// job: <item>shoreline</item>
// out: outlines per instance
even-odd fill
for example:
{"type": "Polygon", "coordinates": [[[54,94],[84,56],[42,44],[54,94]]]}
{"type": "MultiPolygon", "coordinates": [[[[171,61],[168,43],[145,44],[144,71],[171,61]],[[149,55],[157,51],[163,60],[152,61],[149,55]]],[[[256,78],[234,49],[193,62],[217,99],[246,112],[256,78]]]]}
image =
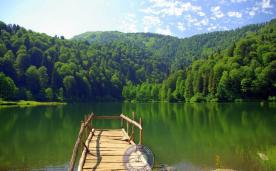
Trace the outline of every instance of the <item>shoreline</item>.
{"type": "Polygon", "coordinates": [[[34,101],[30,101],[20,100],[18,101],[0,101],[0,108],[3,107],[25,107],[42,106],[49,106],[64,105],[68,103],[64,102],[46,102],[34,101]]]}

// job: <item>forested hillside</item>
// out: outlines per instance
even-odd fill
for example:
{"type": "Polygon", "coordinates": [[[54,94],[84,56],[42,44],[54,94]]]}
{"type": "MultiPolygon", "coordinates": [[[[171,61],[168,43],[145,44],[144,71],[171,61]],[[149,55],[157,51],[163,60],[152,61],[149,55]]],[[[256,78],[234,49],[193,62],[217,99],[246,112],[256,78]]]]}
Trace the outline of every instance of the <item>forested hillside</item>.
{"type": "Polygon", "coordinates": [[[31,100],[50,101],[55,100],[64,101],[113,100],[122,100],[122,94],[124,99],[145,101],[154,100],[167,100],[171,101],[188,100],[196,96],[204,98],[208,96],[213,99],[230,100],[237,97],[241,98],[246,97],[254,98],[259,97],[264,98],[275,94],[275,82],[266,76],[269,69],[273,70],[275,58],[275,20],[267,24],[250,25],[236,30],[210,33],[194,36],[190,38],[181,39],[174,37],[148,33],[90,32],[76,36],[71,40],[67,40],[62,37],[52,37],[31,31],[16,25],[10,25],[0,22],[0,97],[9,100],[27,99],[31,100]],[[251,86],[257,77],[260,81],[264,76],[269,83],[261,85],[269,91],[258,93],[250,87],[244,91],[238,86],[238,91],[231,90],[232,78],[236,71],[241,75],[235,84],[251,86]],[[251,81],[244,81],[244,69],[245,65],[255,71],[247,78],[251,81]],[[222,80],[226,80],[224,89],[222,80]]]}
{"type": "Polygon", "coordinates": [[[233,43],[246,35],[246,32],[255,32],[259,30],[264,24],[256,24],[243,27],[235,30],[225,31],[220,31],[214,32],[198,35],[193,36],[189,38],[181,39],[175,37],[156,34],[150,33],[132,33],[110,32],[88,32],[75,36],[72,40],[83,40],[87,41],[91,43],[100,44],[106,44],[114,42],[120,40],[124,42],[133,41],[137,42],[142,48],[146,49],[150,52],[151,58],[166,58],[167,62],[171,64],[170,71],[175,71],[179,69],[182,69],[189,65],[194,59],[205,58],[219,50],[223,51],[232,45],[233,43]]]}
{"type": "Polygon", "coordinates": [[[138,85],[133,85],[132,83],[128,83],[123,90],[123,96],[128,100],[148,101],[153,100],[182,101],[182,100],[191,101],[230,101],[242,99],[266,99],[270,97],[270,100],[275,100],[276,90],[276,20],[273,20],[258,31],[254,33],[252,32],[248,32],[245,37],[232,43],[231,47],[225,49],[225,53],[218,51],[210,55],[205,59],[200,59],[193,61],[191,65],[185,70],[179,70],[171,75],[161,84],[155,84],[145,83],[138,85]]]}

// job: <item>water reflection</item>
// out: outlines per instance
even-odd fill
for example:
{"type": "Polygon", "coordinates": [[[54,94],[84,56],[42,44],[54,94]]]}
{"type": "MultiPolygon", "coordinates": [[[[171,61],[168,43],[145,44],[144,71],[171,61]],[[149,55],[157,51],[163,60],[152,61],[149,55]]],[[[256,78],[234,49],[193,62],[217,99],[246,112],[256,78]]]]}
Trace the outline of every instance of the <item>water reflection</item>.
{"type": "Polygon", "coordinates": [[[131,111],[135,111],[143,117],[145,132],[144,138],[147,143],[153,150],[159,163],[165,163],[179,167],[184,164],[190,164],[198,166],[201,168],[215,168],[219,167],[243,170],[274,170],[276,161],[275,145],[276,145],[275,131],[276,126],[275,105],[269,104],[262,106],[257,103],[231,103],[221,104],[213,103],[191,104],[150,103],[152,104],[123,104],[123,110],[127,113],[131,111]],[[270,161],[265,162],[261,161],[257,154],[260,151],[269,154],[270,161]]]}
{"type": "MultiPolygon", "coordinates": [[[[275,103],[264,104],[254,103],[227,103],[223,104],[211,103],[193,104],[147,103],[142,104],[122,103],[83,103],[81,104],[70,104],[65,106],[51,107],[15,108],[0,108],[0,170],[5,170],[41,168],[65,167],[68,163],[79,128],[80,122],[84,115],[93,112],[97,114],[114,115],[122,113],[131,114],[132,110],[137,112],[137,118],[142,117],[143,121],[144,135],[143,139],[145,144],[151,148],[155,155],[156,161],[158,164],[162,163],[174,166],[180,170],[189,170],[192,168],[202,170],[221,167],[242,170],[276,170],[276,140],[275,136],[276,124],[275,103]],[[266,154],[269,159],[268,161],[262,161],[257,154],[259,152],[266,154]]],[[[120,127],[120,122],[97,121],[92,123],[98,127],[120,127]]]]}

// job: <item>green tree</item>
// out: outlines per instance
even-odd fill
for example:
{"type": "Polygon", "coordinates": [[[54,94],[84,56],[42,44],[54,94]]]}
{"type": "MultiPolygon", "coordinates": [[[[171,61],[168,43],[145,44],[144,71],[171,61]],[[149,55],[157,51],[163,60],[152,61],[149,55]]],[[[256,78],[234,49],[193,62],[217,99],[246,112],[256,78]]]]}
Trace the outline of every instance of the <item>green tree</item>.
{"type": "Polygon", "coordinates": [[[16,93],[18,89],[15,84],[11,78],[6,76],[4,73],[0,72],[0,98],[5,98],[3,99],[11,100],[15,98],[16,93]]]}
{"type": "Polygon", "coordinates": [[[75,92],[76,82],[74,76],[66,76],[65,78],[64,76],[63,83],[63,84],[65,88],[66,96],[67,98],[71,98],[76,96],[75,92]]]}
{"type": "Polygon", "coordinates": [[[168,90],[167,92],[168,89],[165,83],[163,81],[162,87],[161,85],[160,96],[161,101],[167,100],[167,94],[168,90]]]}
{"type": "Polygon", "coordinates": [[[40,77],[38,69],[34,66],[30,66],[26,71],[25,75],[26,77],[26,83],[28,88],[31,92],[35,99],[36,94],[37,96],[40,90],[40,77]]]}
{"type": "Polygon", "coordinates": [[[0,56],[2,56],[6,53],[7,49],[5,45],[6,44],[0,43],[0,56]]]}
{"type": "Polygon", "coordinates": [[[43,53],[40,49],[36,47],[33,47],[29,50],[30,58],[31,65],[33,65],[37,67],[41,66],[43,57],[43,53]]]}
{"type": "Polygon", "coordinates": [[[47,84],[48,86],[49,77],[47,72],[47,68],[45,66],[41,66],[38,70],[39,76],[39,80],[41,88],[46,88],[47,84]]]}
{"type": "Polygon", "coordinates": [[[232,95],[229,91],[231,84],[229,76],[229,73],[226,71],[224,71],[220,80],[218,84],[217,93],[217,97],[222,100],[231,100],[233,99],[232,95]]]}
{"type": "Polygon", "coordinates": [[[178,101],[180,101],[184,100],[184,85],[185,87],[184,83],[185,84],[184,80],[181,79],[181,77],[179,77],[176,82],[176,88],[173,93],[173,98],[178,101]]]}
{"type": "Polygon", "coordinates": [[[243,94],[244,98],[245,97],[251,96],[250,95],[252,89],[252,85],[251,87],[252,83],[252,80],[248,78],[243,78],[241,81],[241,90],[243,94]]]}
{"type": "Polygon", "coordinates": [[[27,53],[26,48],[24,45],[21,45],[19,50],[18,50],[16,54],[17,54],[16,61],[15,60],[15,65],[18,70],[19,75],[20,75],[24,74],[26,69],[27,69],[30,64],[30,59],[27,53]]]}
{"type": "Polygon", "coordinates": [[[46,88],[45,91],[45,96],[48,101],[52,101],[54,98],[54,96],[52,88],[46,88]]]}
{"type": "Polygon", "coordinates": [[[0,57],[0,72],[2,72],[6,75],[12,78],[12,79],[16,79],[16,73],[15,69],[13,65],[15,58],[13,52],[10,50],[8,50],[5,54],[3,58],[0,57]]]}
{"type": "Polygon", "coordinates": [[[167,96],[165,97],[168,99],[165,99],[169,102],[172,102],[173,100],[172,91],[170,87],[167,92],[167,96]]]}
{"type": "Polygon", "coordinates": [[[187,100],[188,102],[193,95],[194,95],[193,90],[192,77],[189,71],[187,74],[187,77],[185,83],[185,92],[184,94],[186,102],[187,100]]]}
{"type": "Polygon", "coordinates": [[[154,101],[158,101],[159,99],[159,86],[157,84],[153,84],[155,85],[152,85],[151,94],[152,100],[154,101]]]}
{"type": "Polygon", "coordinates": [[[57,99],[60,101],[64,101],[64,92],[63,88],[59,88],[57,95],[57,99]]]}

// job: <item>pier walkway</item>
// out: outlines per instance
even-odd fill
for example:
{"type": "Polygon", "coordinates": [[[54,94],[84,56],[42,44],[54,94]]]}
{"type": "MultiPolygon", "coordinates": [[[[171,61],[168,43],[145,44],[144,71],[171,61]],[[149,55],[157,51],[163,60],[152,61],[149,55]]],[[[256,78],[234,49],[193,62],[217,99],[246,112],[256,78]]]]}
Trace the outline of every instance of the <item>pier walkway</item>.
{"type": "Polygon", "coordinates": [[[73,151],[70,162],[69,171],[73,171],[78,153],[78,149],[83,149],[79,161],[78,167],[78,171],[105,170],[126,170],[124,158],[125,153],[128,148],[136,144],[134,141],[135,133],[134,129],[137,128],[139,129],[139,144],[142,144],[142,122],[141,117],[139,123],[135,121],[135,113],[132,113],[132,119],[122,114],[118,116],[98,116],[93,114],[86,116],[84,120],[81,124],[80,130],[73,151]],[[121,128],[117,129],[98,129],[93,127],[92,121],[99,119],[108,119],[117,120],[121,122],[121,128]]]}

